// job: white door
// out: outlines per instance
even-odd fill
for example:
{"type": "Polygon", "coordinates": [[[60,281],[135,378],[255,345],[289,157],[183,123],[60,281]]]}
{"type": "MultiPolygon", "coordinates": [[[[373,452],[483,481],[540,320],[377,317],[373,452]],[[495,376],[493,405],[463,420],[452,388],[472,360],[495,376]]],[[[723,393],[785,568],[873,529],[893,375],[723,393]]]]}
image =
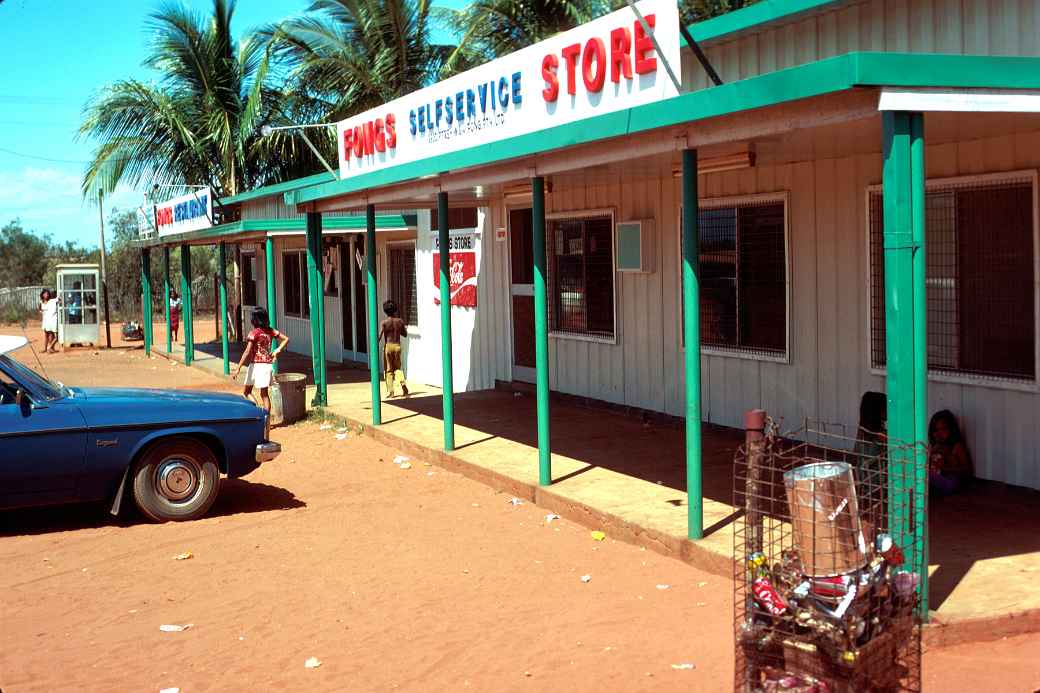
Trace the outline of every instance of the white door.
{"type": "Polygon", "coordinates": [[[509,223],[511,278],[512,323],[513,345],[513,380],[531,383],[535,382],[536,376],[534,321],[534,283],[532,210],[528,208],[509,210],[509,223]]]}

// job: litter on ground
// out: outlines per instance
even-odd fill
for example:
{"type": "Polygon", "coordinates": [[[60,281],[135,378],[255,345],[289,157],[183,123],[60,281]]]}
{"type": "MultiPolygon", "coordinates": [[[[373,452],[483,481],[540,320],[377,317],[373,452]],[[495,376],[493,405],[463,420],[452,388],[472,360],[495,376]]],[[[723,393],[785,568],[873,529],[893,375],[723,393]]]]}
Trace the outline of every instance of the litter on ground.
{"type": "Polygon", "coordinates": [[[587,583],[591,581],[591,575],[587,574],[580,577],[582,583],[587,583]]]}
{"type": "Polygon", "coordinates": [[[411,468],[411,464],[407,462],[403,462],[400,466],[400,469],[405,470],[409,469],[411,468]]]}
{"type": "Polygon", "coordinates": [[[408,462],[410,458],[406,456],[402,455],[398,455],[394,457],[393,462],[396,465],[401,465],[404,463],[408,462]]]}
{"type": "Polygon", "coordinates": [[[184,625],[176,624],[164,624],[160,625],[159,630],[163,632],[182,632],[187,630],[191,628],[193,624],[189,623],[184,625]]]}
{"type": "Polygon", "coordinates": [[[666,590],[670,588],[670,584],[657,584],[656,587],[659,590],[666,590]]]}
{"type": "Polygon", "coordinates": [[[309,657],[305,662],[304,666],[308,669],[313,669],[317,668],[321,666],[321,662],[315,657],[309,657]]]}
{"type": "Polygon", "coordinates": [[[605,533],[599,530],[595,530],[590,533],[592,538],[597,541],[603,541],[606,537],[605,533]]]}
{"type": "Polygon", "coordinates": [[[560,515],[553,513],[547,513],[544,518],[546,523],[550,523],[555,520],[560,519],[560,515]]]}
{"type": "Polygon", "coordinates": [[[672,669],[681,670],[691,670],[695,668],[695,665],[691,663],[681,663],[677,664],[671,664],[672,669]]]}
{"type": "Polygon", "coordinates": [[[510,499],[509,503],[514,506],[518,506],[523,504],[522,500],[516,497],[514,497],[510,499]]]}
{"type": "Polygon", "coordinates": [[[194,557],[192,552],[188,551],[173,556],[173,560],[179,560],[177,561],[188,560],[194,557]]]}
{"type": "Polygon", "coordinates": [[[337,440],[344,440],[349,436],[345,433],[339,433],[335,436],[337,440]]]}

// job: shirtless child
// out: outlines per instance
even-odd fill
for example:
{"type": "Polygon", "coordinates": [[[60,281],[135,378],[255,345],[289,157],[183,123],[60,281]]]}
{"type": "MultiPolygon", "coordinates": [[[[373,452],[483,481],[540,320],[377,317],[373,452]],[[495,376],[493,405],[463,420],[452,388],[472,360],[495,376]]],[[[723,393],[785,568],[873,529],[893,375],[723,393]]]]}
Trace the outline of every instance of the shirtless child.
{"type": "Polygon", "coordinates": [[[383,305],[383,309],[387,317],[381,324],[377,344],[379,339],[385,340],[384,358],[385,362],[385,377],[388,390],[388,398],[395,396],[394,386],[395,380],[399,381],[404,397],[409,395],[401,365],[401,338],[408,335],[405,322],[397,316],[398,310],[396,303],[392,300],[387,300],[383,305]]]}

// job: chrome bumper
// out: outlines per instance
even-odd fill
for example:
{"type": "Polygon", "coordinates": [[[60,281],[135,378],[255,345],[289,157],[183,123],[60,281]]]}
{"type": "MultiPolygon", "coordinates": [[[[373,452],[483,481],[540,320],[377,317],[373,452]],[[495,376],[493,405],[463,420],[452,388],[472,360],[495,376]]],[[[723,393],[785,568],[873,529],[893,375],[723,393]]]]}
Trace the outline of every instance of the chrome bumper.
{"type": "Polygon", "coordinates": [[[271,461],[278,457],[281,452],[281,444],[274,442],[264,442],[256,446],[255,457],[256,462],[261,463],[271,461]]]}

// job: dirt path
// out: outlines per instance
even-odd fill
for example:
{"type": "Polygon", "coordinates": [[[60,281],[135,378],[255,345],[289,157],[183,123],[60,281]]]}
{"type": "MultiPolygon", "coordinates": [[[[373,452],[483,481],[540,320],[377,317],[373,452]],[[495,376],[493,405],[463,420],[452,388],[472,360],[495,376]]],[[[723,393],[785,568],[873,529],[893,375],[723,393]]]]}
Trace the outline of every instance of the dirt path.
{"type": "MultiPolygon", "coordinates": [[[[0,687],[5,691],[153,691],[178,686],[182,692],[247,690],[716,691],[732,689],[732,589],[729,581],[626,544],[593,540],[588,529],[560,519],[547,524],[544,510],[530,504],[519,505],[473,481],[420,463],[405,471],[391,462],[397,453],[366,438],[335,439],[334,431],[307,424],[274,431],[287,452],[245,479],[227,482],[210,516],[194,523],[151,525],[132,517],[112,523],[100,508],[84,507],[0,513],[0,687]],[[189,624],[187,632],[160,633],[160,624],[189,624]],[[322,661],[317,670],[303,667],[309,656],[322,661]],[[195,557],[178,562],[173,556],[187,550],[195,557]],[[693,670],[672,667],[691,662],[693,670]]],[[[1040,638],[1020,638],[928,653],[925,660],[927,690],[1035,690],[1040,684],[1035,658],[1040,638]]],[[[202,372],[142,358],[141,352],[86,351],[45,360],[49,373],[70,383],[229,388],[202,372]]]]}

